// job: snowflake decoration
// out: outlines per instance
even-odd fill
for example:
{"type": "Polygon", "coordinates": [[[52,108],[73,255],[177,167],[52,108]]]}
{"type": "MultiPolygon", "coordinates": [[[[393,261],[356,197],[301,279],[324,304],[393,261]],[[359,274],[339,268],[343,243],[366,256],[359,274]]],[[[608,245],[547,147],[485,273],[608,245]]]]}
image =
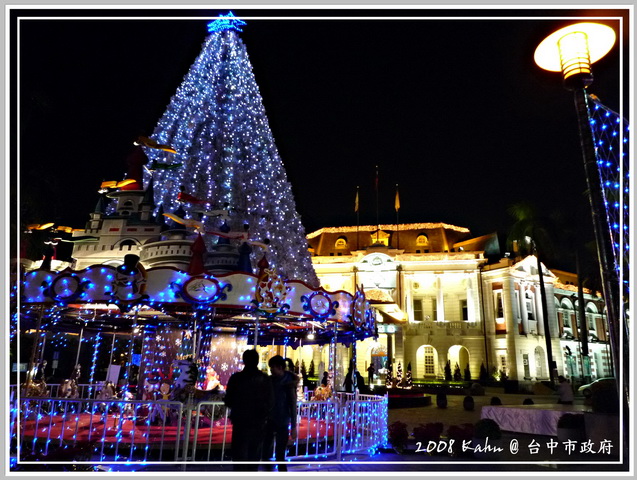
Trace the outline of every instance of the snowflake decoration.
{"type": "Polygon", "coordinates": [[[222,367],[220,367],[223,372],[227,371],[229,367],[227,363],[224,362],[221,366],[222,367]]]}
{"type": "Polygon", "coordinates": [[[155,336],[155,341],[160,342],[162,338],[161,335],[159,335],[159,334],[155,336]]]}
{"type": "Polygon", "coordinates": [[[180,345],[181,347],[181,338],[180,340],[179,338],[175,340],[175,345],[179,347],[180,345]]]}

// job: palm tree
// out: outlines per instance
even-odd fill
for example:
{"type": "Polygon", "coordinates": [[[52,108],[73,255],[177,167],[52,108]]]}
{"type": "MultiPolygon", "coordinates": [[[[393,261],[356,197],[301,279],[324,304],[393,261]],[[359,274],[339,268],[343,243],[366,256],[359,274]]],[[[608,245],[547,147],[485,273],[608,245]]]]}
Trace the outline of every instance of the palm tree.
{"type": "Polygon", "coordinates": [[[552,221],[548,217],[540,216],[531,204],[524,202],[512,205],[508,208],[508,212],[516,221],[510,231],[507,241],[511,250],[516,251],[521,256],[532,254],[536,257],[541,299],[549,376],[550,384],[555,385],[555,378],[553,364],[553,356],[548,314],[547,301],[542,264],[545,259],[552,257],[554,250],[552,221]]]}

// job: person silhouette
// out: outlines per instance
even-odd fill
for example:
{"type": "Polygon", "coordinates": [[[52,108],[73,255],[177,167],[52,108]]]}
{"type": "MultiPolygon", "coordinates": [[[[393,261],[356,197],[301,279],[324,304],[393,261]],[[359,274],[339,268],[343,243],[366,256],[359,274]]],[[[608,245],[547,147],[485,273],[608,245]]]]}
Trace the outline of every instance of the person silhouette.
{"type": "MultiPolygon", "coordinates": [[[[268,362],[271,372],[271,378],[275,399],[273,408],[267,422],[263,450],[263,460],[270,460],[273,450],[277,461],[284,462],[289,438],[296,439],[297,433],[297,392],[298,376],[286,369],[286,360],[279,355],[274,355],[268,362]]],[[[287,466],[283,463],[278,463],[278,471],[287,471],[287,466]]],[[[266,469],[271,470],[272,465],[267,465],[266,469]]]]}
{"type": "MultiPolygon", "coordinates": [[[[233,373],[228,381],[224,402],[230,409],[229,417],[232,423],[231,457],[234,462],[254,461],[258,462],[261,458],[266,422],[272,408],[274,400],[274,395],[270,378],[258,369],[259,356],[256,350],[252,349],[244,351],[243,356],[244,367],[242,371],[233,373]]],[[[258,463],[254,464],[234,464],[234,471],[258,471],[258,463]]]]}

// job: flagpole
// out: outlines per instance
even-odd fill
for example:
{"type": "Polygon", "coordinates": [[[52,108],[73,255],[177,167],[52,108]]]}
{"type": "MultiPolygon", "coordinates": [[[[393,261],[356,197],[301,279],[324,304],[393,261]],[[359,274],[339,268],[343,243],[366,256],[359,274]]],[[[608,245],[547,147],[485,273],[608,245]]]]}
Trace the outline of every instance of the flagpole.
{"type": "Polygon", "coordinates": [[[399,211],[400,205],[398,188],[398,184],[396,184],[396,195],[395,199],[396,221],[396,226],[397,240],[397,244],[396,249],[399,249],[399,211]]]}
{"type": "Polygon", "coordinates": [[[357,245],[356,249],[359,250],[359,228],[360,224],[359,217],[359,186],[357,186],[357,188],[355,200],[355,207],[357,226],[357,245]]]}
{"type": "Polygon", "coordinates": [[[376,193],[376,216],[377,224],[376,243],[378,243],[379,233],[380,229],[379,214],[379,168],[377,164],[376,166],[375,191],[376,193]]]}

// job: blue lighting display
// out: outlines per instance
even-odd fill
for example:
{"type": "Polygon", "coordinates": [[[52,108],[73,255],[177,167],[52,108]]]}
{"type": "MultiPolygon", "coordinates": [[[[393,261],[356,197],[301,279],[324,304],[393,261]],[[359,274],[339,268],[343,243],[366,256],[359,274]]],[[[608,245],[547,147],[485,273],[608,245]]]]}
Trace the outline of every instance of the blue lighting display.
{"type": "Polygon", "coordinates": [[[229,29],[234,29],[238,31],[244,31],[240,27],[245,25],[247,23],[235,17],[231,11],[226,15],[221,15],[214,21],[209,23],[207,27],[209,33],[218,32],[229,29]]]}
{"type": "Polygon", "coordinates": [[[605,106],[595,98],[589,97],[590,102],[589,121],[596,146],[597,164],[600,176],[606,209],[608,223],[610,227],[615,260],[615,267],[622,282],[624,295],[629,296],[629,236],[623,233],[629,231],[629,178],[628,153],[629,123],[618,114],[605,106]]]}

